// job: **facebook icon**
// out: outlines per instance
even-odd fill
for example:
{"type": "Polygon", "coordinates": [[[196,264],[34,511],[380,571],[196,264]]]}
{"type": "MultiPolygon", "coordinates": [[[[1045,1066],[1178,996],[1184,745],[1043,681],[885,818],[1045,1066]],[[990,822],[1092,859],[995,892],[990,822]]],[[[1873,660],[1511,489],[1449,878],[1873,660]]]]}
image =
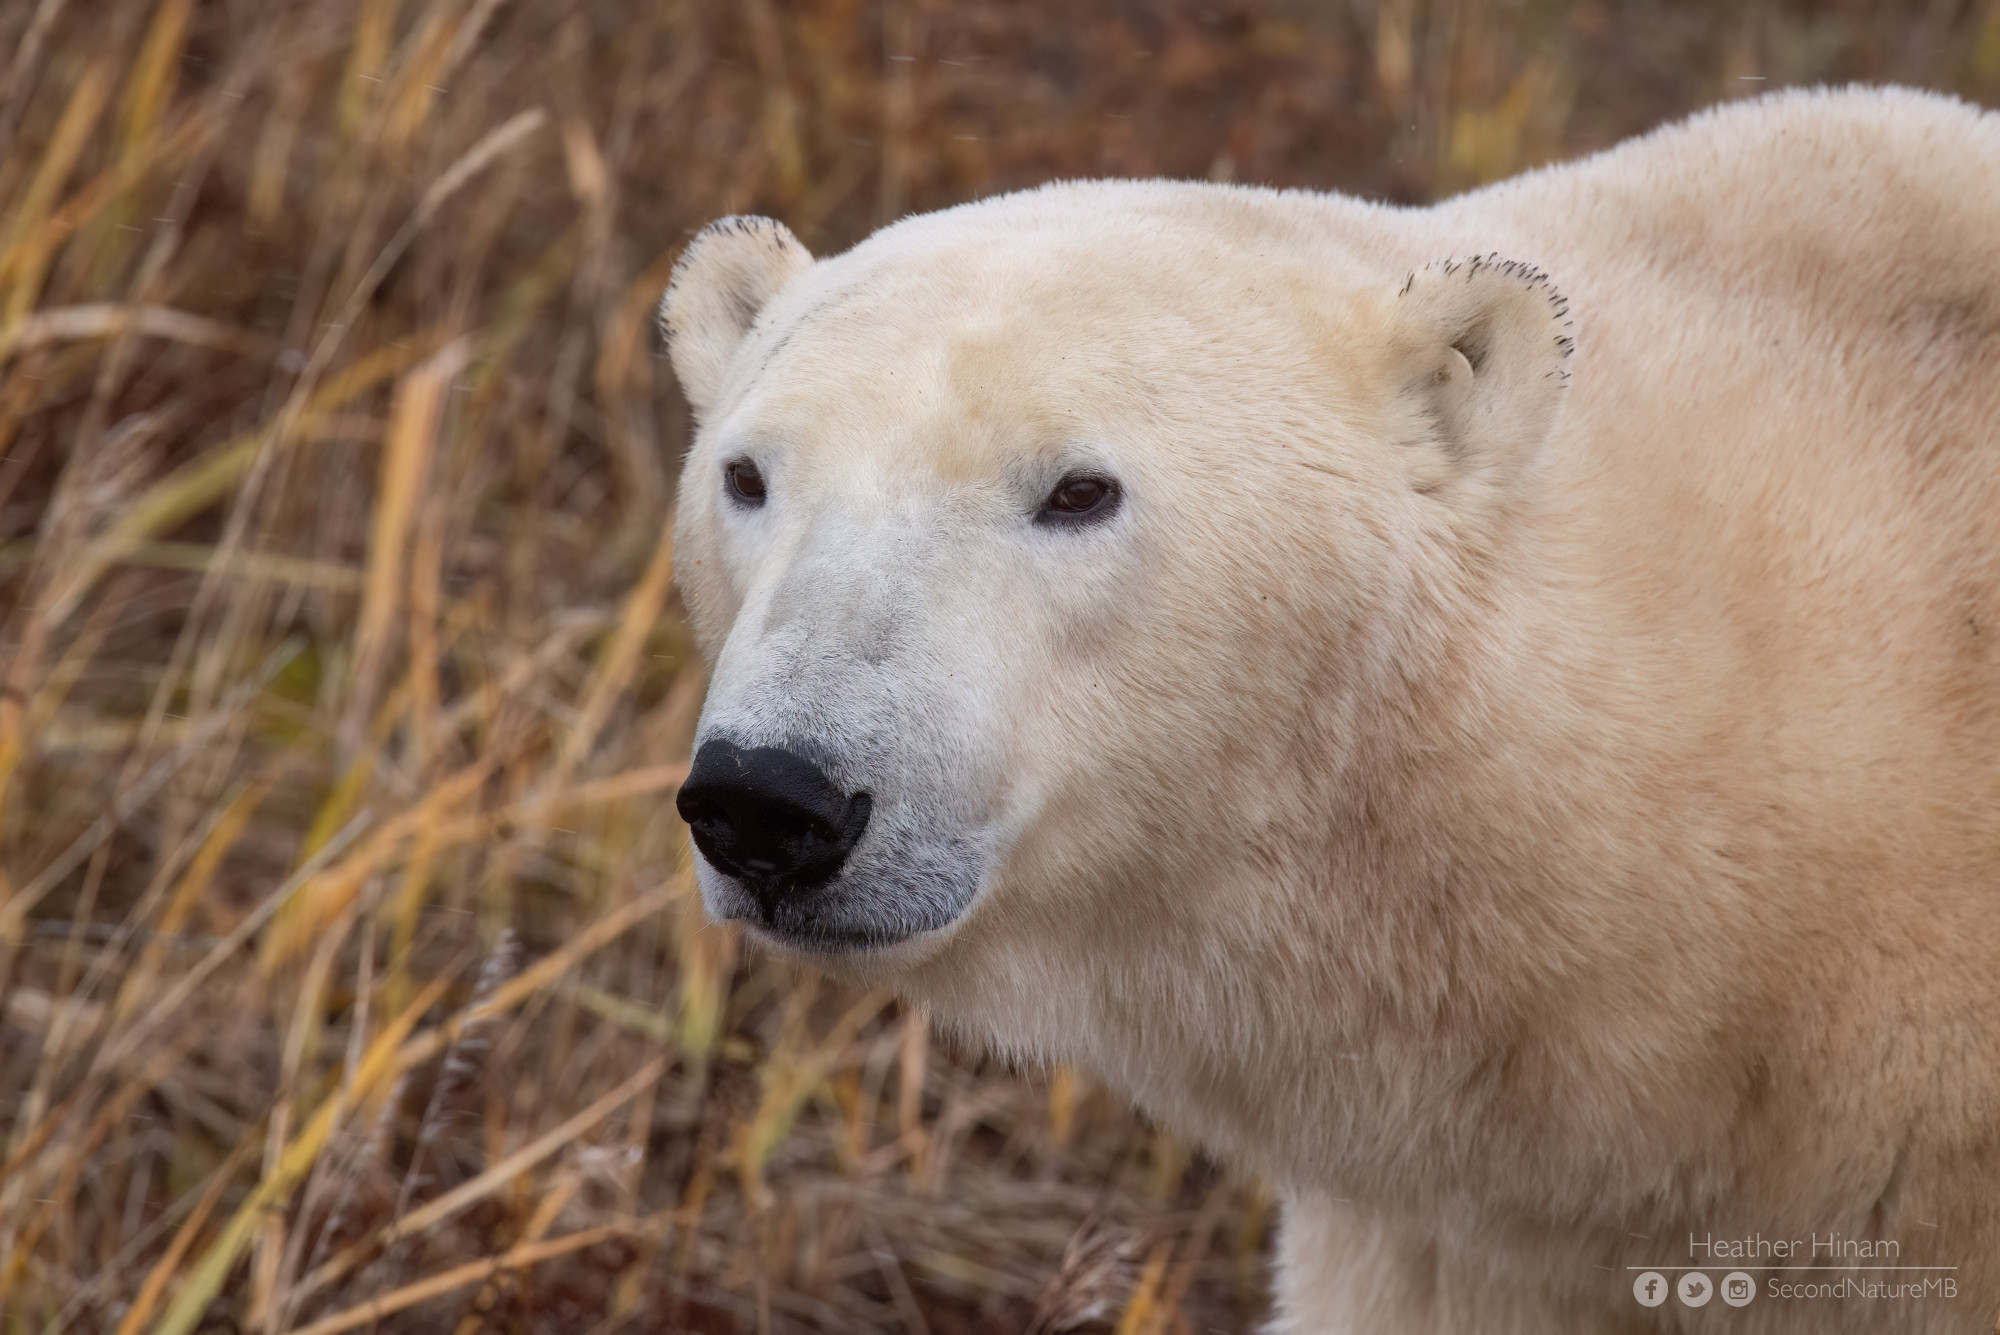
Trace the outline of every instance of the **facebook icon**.
{"type": "Polygon", "coordinates": [[[1640,1304],[1647,1307],[1656,1307],[1665,1302],[1668,1291],[1668,1284],[1663,1275],[1657,1272],[1648,1271],[1638,1275],[1633,1284],[1634,1295],[1640,1304]]]}

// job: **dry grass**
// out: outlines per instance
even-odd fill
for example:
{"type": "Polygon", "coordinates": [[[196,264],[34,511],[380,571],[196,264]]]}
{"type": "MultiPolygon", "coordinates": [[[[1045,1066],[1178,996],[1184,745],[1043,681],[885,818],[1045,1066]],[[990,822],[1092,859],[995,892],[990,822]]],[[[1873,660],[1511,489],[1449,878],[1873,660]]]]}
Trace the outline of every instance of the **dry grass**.
{"type": "Polygon", "coordinates": [[[1997,100],[2000,1],[1811,9],[1592,3],[1065,4],[492,0],[16,0],[0,12],[0,361],[0,996],[0,1303],[7,1331],[688,1330],[1247,1330],[1260,1308],[1264,1197],[1199,1162],[1068,1071],[1013,1073],[931,1046],[922,1017],[769,964],[701,920],[672,803],[703,685],[673,599],[664,519],[686,415],[649,345],[649,311],[689,231],[726,211],[767,210],[826,250],[892,216],[1058,175],[1162,173],[1328,186],[1411,200],[1600,144],[1721,96],[1817,78],[1901,78],[1997,100]]]}

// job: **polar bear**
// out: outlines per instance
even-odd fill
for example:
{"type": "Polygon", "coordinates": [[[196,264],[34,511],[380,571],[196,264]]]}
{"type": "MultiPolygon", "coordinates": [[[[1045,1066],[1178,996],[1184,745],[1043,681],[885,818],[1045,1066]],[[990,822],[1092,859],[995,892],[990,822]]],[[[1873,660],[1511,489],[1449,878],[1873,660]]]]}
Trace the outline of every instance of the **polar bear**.
{"type": "Polygon", "coordinates": [[[1315,193],[1171,182],[1069,182],[905,219],[818,263],[775,221],[725,218],[691,243],[661,307],[672,362],[698,423],[676,504],[677,577],[712,676],[680,809],[691,825],[706,908],[766,944],[847,976],[889,981],[948,1025],[1018,1059],[1090,1068],[1167,1127],[1282,1191],[1278,1332],[1988,1331],[2000,1300],[2000,115],[1908,90],[1797,92],[1714,110],[1598,155],[1414,210],[1315,193]],[[1753,1281],[1697,1307],[1667,1290],[1741,1270],[1753,1281]]]}

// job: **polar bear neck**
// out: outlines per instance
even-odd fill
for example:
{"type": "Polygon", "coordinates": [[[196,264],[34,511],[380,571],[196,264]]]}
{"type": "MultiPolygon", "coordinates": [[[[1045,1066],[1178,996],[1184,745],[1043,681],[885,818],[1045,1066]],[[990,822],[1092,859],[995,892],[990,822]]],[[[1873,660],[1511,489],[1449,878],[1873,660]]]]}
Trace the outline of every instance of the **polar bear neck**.
{"type": "MultiPolygon", "coordinates": [[[[1636,687],[1632,661],[1552,664],[1553,626],[1578,615],[1582,590],[1543,587],[1534,619],[1517,587],[1505,628],[1470,621],[1466,608],[1492,599],[1463,585],[1429,590],[1431,621],[1406,622],[1379,655],[1384,665],[1424,658],[1433,671],[1386,670],[1377,719],[1427,720],[1422,736],[1376,727],[1348,712],[1319,719],[1347,761],[1318,786],[1278,773],[1244,779],[1272,795],[1245,839],[1218,842],[1169,880],[1130,887],[1132,898],[1089,925],[1067,923],[1001,950],[971,949],[913,980],[943,1019],[1022,1057],[1071,1062],[1102,1074],[1172,1129],[1282,1182],[1319,1184],[1350,1194],[1434,1180],[1447,1154],[1469,1169],[1481,1146],[1440,1143],[1577,1064],[1618,1064],[1621,1046],[1656,1048],[1648,1016],[1674,993],[1675,929],[1620,921],[1614,900],[1642,881],[1673,877],[1654,848],[1623,844],[1609,833],[1648,797],[1627,772],[1642,743],[1604,724],[1612,716],[1577,693],[1636,687]],[[1595,719],[1575,736],[1551,734],[1546,721],[1595,719]],[[1630,1014],[1630,1033],[1606,1022],[1630,1014]],[[1420,656],[1410,638],[1435,640],[1420,656]]],[[[1647,1101],[1658,1091],[1640,1064],[1629,1095],[1647,1101]]]]}

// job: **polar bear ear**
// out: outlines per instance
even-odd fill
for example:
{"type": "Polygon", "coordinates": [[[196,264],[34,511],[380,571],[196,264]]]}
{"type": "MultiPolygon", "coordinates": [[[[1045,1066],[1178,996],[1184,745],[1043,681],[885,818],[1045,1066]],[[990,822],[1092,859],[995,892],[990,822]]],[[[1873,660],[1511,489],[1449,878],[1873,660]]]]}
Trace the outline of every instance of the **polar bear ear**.
{"type": "Polygon", "coordinates": [[[1391,373],[1402,425],[1402,442],[1414,488],[1423,492],[1486,490],[1506,484],[1530,459],[1554,427],[1569,374],[1565,364],[1573,349],[1567,303],[1543,272],[1528,265],[1491,255],[1436,262],[1407,276],[1391,302],[1391,373]]]}
{"type": "Polygon", "coordinates": [[[698,419],[705,418],[719,392],[728,363],[761,310],[792,278],[814,264],[812,256],[782,223],[759,216],[729,216],[711,224],[695,237],[678,260],[659,308],[659,327],[685,396],[698,419]]]}

